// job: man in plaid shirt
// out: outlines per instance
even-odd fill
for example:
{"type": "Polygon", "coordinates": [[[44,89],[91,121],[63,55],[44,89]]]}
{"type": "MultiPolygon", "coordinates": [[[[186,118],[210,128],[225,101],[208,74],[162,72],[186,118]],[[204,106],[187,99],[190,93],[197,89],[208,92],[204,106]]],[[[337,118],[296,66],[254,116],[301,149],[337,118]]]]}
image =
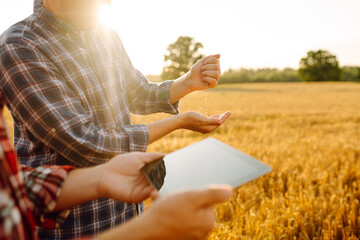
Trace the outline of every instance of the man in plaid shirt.
{"type": "MultiPolygon", "coordinates": [[[[102,2],[109,2],[104,0],[34,0],[34,14],[9,28],[0,38],[0,95],[5,99],[14,119],[14,136],[16,152],[22,164],[33,167],[44,165],[68,165],[83,167],[104,163],[117,154],[135,151],[146,151],[148,144],[177,129],[181,128],[206,133],[211,132],[223,123],[231,113],[227,112],[219,116],[206,117],[194,112],[183,113],[160,121],[148,124],[131,125],[130,112],[138,114],[148,114],[158,112],[177,114],[178,101],[184,96],[192,91],[215,87],[220,76],[219,55],[209,56],[196,63],[186,75],[174,81],[167,81],[160,83],[151,83],[139,72],[132,65],[117,34],[113,30],[98,26],[97,10],[102,2]]],[[[143,204],[122,203],[107,199],[100,199],[75,207],[66,221],[60,228],[53,230],[38,229],[39,237],[45,239],[64,239],[96,234],[131,218],[143,210],[143,204]]]]}

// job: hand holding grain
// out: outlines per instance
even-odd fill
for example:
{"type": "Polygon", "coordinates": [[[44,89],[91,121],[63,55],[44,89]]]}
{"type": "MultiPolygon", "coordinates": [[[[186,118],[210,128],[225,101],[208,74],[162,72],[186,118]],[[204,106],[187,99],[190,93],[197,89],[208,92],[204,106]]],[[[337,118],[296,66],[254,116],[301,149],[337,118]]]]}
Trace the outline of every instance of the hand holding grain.
{"type": "Polygon", "coordinates": [[[232,114],[228,111],[220,115],[216,115],[208,117],[205,116],[197,112],[191,112],[193,111],[189,112],[188,112],[178,115],[180,122],[181,120],[182,128],[186,129],[206,134],[206,133],[210,133],[216,129],[224,123],[227,118],[232,114]]]}
{"type": "Polygon", "coordinates": [[[215,55],[210,55],[200,60],[192,66],[190,70],[187,74],[186,78],[192,91],[203,90],[216,87],[218,84],[221,73],[220,68],[220,53],[215,55]]]}

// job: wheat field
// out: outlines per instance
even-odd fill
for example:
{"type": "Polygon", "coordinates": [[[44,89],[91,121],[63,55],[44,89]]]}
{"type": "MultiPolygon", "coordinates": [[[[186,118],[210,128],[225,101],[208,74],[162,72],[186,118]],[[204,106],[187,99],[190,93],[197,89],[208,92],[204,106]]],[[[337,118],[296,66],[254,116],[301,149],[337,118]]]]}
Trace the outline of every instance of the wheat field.
{"type": "MultiPolygon", "coordinates": [[[[210,136],[214,137],[270,165],[273,169],[272,173],[236,189],[232,200],[216,207],[217,227],[209,236],[209,240],[262,239],[359,239],[360,233],[360,84],[352,83],[269,83],[258,84],[221,85],[216,89],[203,93],[194,93],[184,98],[180,104],[180,112],[194,110],[209,115],[221,113],[228,110],[232,111],[232,115],[221,128],[210,134],[206,135],[180,130],[167,136],[149,147],[149,151],[170,152],[210,136]]],[[[148,116],[133,116],[134,123],[149,122],[166,117],[165,113],[148,116]]]]}
{"type": "MultiPolygon", "coordinates": [[[[221,127],[211,134],[205,135],[183,130],[179,130],[150,145],[148,150],[168,153],[196,142],[210,136],[218,139],[270,165],[274,169],[271,173],[234,190],[234,196],[229,202],[216,206],[217,226],[209,236],[209,240],[262,239],[359,239],[360,233],[360,84],[352,83],[269,83],[265,84],[249,84],[221,85],[215,89],[201,93],[195,92],[184,98],[180,103],[180,112],[193,110],[208,115],[218,114],[229,110],[233,114],[221,127]]],[[[154,114],[149,116],[133,116],[133,123],[145,123],[161,119],[169,115],[163,114],[154,114]]],[[[10,122],[8,111],[4,114],[10,122]]]]}

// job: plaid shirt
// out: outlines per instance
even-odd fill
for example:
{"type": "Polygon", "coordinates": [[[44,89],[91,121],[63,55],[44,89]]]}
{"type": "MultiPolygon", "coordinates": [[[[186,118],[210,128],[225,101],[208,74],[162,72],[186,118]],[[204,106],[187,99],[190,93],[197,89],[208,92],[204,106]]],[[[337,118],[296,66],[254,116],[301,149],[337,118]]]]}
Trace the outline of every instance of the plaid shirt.
{"type": "MultiPolygon", "coordinates": [[[[146,151],[149,140],[148,128],[144,125],[131,125],[130,112],[137,114],[148,114],[158,112],[177,113],[177,104],[171,104],[169,98],[170,81],[159,83],[151,83],[138,71],[133,67],[118,36],[114,31],[102,27],[86,32],[80,32],[45,9],[40,1],[36,0],[34,4],[34,14],[9,28],[0,38],[0,97],[4,98],[14,118],[14,134],[15,148],[21,163],[34,167],[42,165],[70,165],[83,167],[104,163],[117,154],[134,151],[146,151]]],[[[121,203],[106,199],[101,199],[75,207],[61,228],[51,231],[40,229],[38,231],[40,238],[49,239],[72,238],[90,234],[96,234],[127,220],[136,215],[137,210],[134,204],[121,203]]],[[[137,211],[143,211],[142,203],[137,211]]]]}
{"type": "Polygon", "coordinates": [[[21,240],[28,239],[37,239],[35,232],[35,225],[38,224],[45,228],[53,228],[64,221],[69,212],[68,210],[55,213],[50,213],[55,207],[56,200],[60,193],[60,188],[68,172],[72,167],[59,166],[47,167],[39,167],[35,169],[19,165],[16,159],[16,157],[6,133],[4,121],[2,117],[2,106],[0,106],[0,239],[17,239],[21,240]]]}

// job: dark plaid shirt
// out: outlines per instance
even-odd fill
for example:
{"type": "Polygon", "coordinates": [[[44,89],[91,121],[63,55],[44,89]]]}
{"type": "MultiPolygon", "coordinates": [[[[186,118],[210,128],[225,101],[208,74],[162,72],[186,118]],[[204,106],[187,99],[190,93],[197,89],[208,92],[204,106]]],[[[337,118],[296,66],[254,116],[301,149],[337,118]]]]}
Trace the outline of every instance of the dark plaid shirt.
{"type": "MultiPolygon", "coordinates": [[[[34,4],[34,14],[9,28],[0,38],[0,97],[4,98],[14,118],[14,137],[16,153],[23,164],[34,167],[42,165],[68,165],[84,167],[104,163],[117,154],[134,151],[146,151],[149,140],[149,133],[145,125],[131,125],[130,112],[137,114],[147,114],[158,112],[177,113],[177,104],[172,105],[169,100],[169,89],[171,82],[151,83],[139,72],[132,65],[117,34],[111,30],[102,27],[86,32],[80,32],[49,12],[42,6],[42,2],[36,0],[34,4]]],[[[96,234],[127,220],[135,215],[137,210],[134,204],[121,203],[106,199],[102,199],[75,207],[65,223],[58,229],[51,231],[38,229],[39,237],[46,239],[74,238],[89,234],[96,234]]],[[[139,212],[144,208],[142,203],[139,212]]]]}

